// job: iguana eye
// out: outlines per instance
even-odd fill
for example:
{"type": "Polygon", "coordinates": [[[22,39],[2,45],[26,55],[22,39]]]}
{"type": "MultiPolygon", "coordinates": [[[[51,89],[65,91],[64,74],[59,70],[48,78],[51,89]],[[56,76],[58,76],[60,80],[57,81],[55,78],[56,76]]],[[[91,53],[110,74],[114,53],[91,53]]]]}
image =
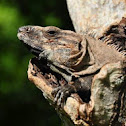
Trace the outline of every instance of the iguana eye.
{"type": "Polygon", "coordinates": [[[32,31],[32,27],[28,26],[30,27],[26,27],[26,32],[31,32],[32,31]]]}
{"type": "Polygon", "coordinates": [[[47,34],[50,36],[54,36],[58,33],[56,32],[58,31],[51,30],[47,31],[47,34]]]}
{"type": "Polygon", "coordinates": [[[56,27],[52,26],[46,26],[48,27],[44,27],[42,30],[43,35],[47,38],[57,38],[60,32],[60,29],[56,27]]]}
{"type": "Polygon", "coordinates": [[[48,34],[53,35],[57,32],[54,31],[48,31],[48,34]]]}

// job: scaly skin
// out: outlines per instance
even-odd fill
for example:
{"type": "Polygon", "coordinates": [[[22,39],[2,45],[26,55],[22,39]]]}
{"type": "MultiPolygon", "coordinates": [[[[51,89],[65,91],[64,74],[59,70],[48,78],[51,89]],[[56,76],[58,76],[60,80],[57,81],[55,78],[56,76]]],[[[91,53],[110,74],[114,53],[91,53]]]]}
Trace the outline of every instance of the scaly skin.
{"type": "Polygon", "coordinates": [[[19,28],[18,35],[19,40],[23,41],[27,46],[30,50],[33,53],[39,57],[39,59],[43,58],[47,60],[50,66],[50,69],[62,75],[69,84],[74,79],[74,83],[72,86],[68,84],[66,87],[60,87],[53,92],[56,96],[55,101],[58,101],[58,104],[61,104],[63,97],[67,97],[65,96],[68,95],[72,92],[78,92],[79,90],[83,90],[89,92],[91,83],[91,80],[89,85],[89,86],[86,85],[87,81],[89,84],[89,80],[93,77],[89,75],[92,75],[96,73],[96,72],[102,68],[105,64],[110,63],[118,62],[119,61],[123,63],[126,61],[125,59],[126,57],[116,50],[116,49],[109,46],[99,40],[97,40],[88,36],[83,36],[76,33],[72,31],[66,30],[62,30],[56,27],[52,26],[45,27],[35,26],[26,26],[19,28]],[[83,79],[80,81],[78,81],[80,76],[83,79]],[[89,78],[87,76],[85,80],[85,78],[88,74],[89,78]],[[63,93],[66,92],[68,93],[63,93]]]}

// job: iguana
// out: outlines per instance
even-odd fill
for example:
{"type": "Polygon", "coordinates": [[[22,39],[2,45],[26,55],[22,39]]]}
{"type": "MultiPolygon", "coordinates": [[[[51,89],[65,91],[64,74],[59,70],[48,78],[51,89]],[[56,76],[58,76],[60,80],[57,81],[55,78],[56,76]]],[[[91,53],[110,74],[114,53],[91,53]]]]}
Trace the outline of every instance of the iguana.
{"type": "Polygon", "coordinates": [[[97,40],[89,36],[87,36],[81,35],[69,30],[63,30],[59,28],[52,26],[43,27],[37,26],[24,26],[19,28],[18,33],[18,38],[29,48],[32,53],[36,55],[39,59],[46,59],[49,65],[51,70],[56,72],[62,76],[68,83],[68,85],[63,87],[59,87],[53,91],[57,94],[56,95],[55,101],[59,104],[60,104],[63,98],[71,92],[75,92],[79,90],[89,91],[90,89],[90,85],[87,85],[93,80],[90,78],[106,64],[108,63],[112,63],[120,61],[120,62],[125,63],[126,59],[126,52],[124,49],[122,53],[118,51],[114,48],[108,45],[100,40],[97,40]],[[73,82],[73,84],[69,83],[73,82]]]}

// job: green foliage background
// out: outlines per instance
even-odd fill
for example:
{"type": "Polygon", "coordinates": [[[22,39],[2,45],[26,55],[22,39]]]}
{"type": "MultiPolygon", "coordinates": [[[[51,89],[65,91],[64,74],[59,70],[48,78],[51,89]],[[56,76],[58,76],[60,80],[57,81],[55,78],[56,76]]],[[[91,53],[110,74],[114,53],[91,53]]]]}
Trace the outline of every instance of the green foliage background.
{"type": "Polygon", "coordinates": [[[27,78],[27,68],[29,60],[33,55],[29,53],[23,45],[17,38],[17,31],[20,26],[27,25],[36,25],[45,26],[52,25],[57,26],[64,29],[69,29],[73,30],[73,26],[69,17],[65,0],[0,0],[0,126],[8,126],[6,125],[13,126],[61,126],[60,120],[54,109],[48,103],[44,98],[41,91],[36,88],[27,78]]]}

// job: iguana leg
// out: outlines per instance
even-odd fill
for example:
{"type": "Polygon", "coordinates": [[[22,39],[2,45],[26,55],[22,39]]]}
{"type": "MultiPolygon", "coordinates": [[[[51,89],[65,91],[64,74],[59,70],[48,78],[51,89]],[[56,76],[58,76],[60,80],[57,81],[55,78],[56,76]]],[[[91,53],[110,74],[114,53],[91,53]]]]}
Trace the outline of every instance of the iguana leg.
{"type": "Polygon", "coordinates": [[[49,67],[50,65],[51,70],[52,70],[57,73],[58,73],[63,76],[63,78],[67,80],[68,82],[71,81],[72,77],[71,74],[72,76],[72,71],[71,73],[70,68],[60,64],[60,63],[53,61],[52,63],[51,61],[54,60],[54,55],[52,51],[48,50],[45,50],[39,54],[39,58],[43,58],[48,59],[49,62],[50,60],[49,67]]]}
{"type": "MultiPolygon", "coordinates": [[[[72,77],[70,73],[69,72],[67,73],[64,72],[63,69],[60,69],[52,64],[50,64],[50,69],[55,72],[60,74],[67,82],[70,82],[72,79],[72,77]]],[[[65,68],[65,70],[66,70],[66,69],[65,68]]]]}
{"type": "Polygon", "coordinates": [[[68,97],[72,94],[70,93],[73,93],[77,92],[77,91],[74,85],[67,84],[63,86],[61,86],[59,87],[54,89],[52,93],[52,94],[54,97],[54,104],[55,102],[58,106],[62,106],[62,108],[67,98],[68,97]]]}
{"type": "Polygon", "coordinates": [[[67,98],[68,97],[73,93],[77,93],[79,95],[83,102],[87,102],[87,104],[90,100],[90,96],[91,94],[90,90],[92,82],[93,75],[90,76],[84,77],[82,77],[77,79],[72,83],[74,84],[67,83],[69,84],[64,85],[54,89],[52,93],[52,94],[54,97],[54,102],[59,106],[63,106],[67,98]]]}

